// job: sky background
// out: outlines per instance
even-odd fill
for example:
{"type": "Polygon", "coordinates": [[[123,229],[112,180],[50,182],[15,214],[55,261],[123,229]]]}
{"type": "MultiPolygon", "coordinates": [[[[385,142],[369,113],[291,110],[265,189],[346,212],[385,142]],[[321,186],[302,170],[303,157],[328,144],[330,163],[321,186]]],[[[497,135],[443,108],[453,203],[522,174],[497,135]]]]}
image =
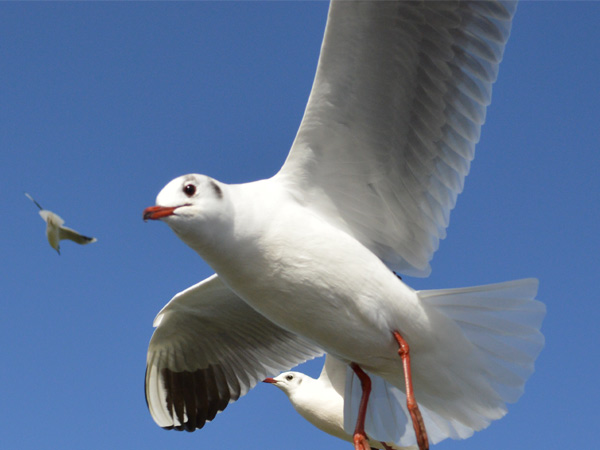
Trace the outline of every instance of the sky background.
{"type": "MultiPolygon", "coordinates": [[[[312,427],[296,414],[281,391],[262,383],[201,430],[192,433],[165,431],[154,424],[144,402],[145,359],[154,316],[173,295],[211,274],[209,267],[162,223],[143,223],[141,210],[154,204],[156,194],[172,178],[190,172],[205,173],[232,184],[270,177],[281,167],[297,130],[312,83],[327,12],[325,2],[63,3],[0,3],[0,180],[3,216],[1,223],[0,440],[7,449],[269,449],[303,450],[307,448],[350,449],[350,445],[312,427]],[[22,194],[26,191],[78,231],[98,238],[98,242],[84,247],[64,241],[60,257],[48,244],[37,208],[22,194]]],[[[465,441],[443,441],[436,449],[548,449],[589,448],[598,418],[600,351],[598,280],[600,199],[600,2],[526,2],[519,6],[471,172],[451,218],[448,234],[434,258],[429,279],[404,279],[418,289],[467,286],[534,276],[540,279],[539,297],[549,309],[543,327],[546,343],[520,402],[509,407],[509,415],[465,441]]],[[[318,359],[299,369],[317,376],[323,363],[318,359]]]]}

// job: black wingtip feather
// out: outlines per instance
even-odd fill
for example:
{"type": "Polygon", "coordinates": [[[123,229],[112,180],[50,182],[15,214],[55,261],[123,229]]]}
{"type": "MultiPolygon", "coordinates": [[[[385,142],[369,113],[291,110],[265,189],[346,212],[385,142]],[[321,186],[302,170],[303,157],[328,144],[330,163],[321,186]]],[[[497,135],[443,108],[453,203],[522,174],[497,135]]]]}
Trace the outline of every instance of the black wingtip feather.
{"type": "Polygon", "coordinates": [[[167,393],[166,398],[166,407],[171,417],[182,425],[174,425],[163,427],[165,429],[172,429],[191,432],[201,428],[208,422],[214,419],[217,413],[224,410],[232,398],[226,382],[222,381],[223,373],[221,369],[212,365],[206,368],[193,371],[186,371],[176,372],[164,367],[161,371],[162,380],[167,393]]]}

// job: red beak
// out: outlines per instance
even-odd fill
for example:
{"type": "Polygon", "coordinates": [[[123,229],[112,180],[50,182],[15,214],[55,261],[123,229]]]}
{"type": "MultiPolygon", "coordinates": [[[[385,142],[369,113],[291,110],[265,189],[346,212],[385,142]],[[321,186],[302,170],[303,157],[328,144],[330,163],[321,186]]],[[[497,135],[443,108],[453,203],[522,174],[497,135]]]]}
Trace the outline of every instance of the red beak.
{"type": "Polygon", "coordinates": [[[266,383],[270,383],[274,384],[277,383],[277,382],[278,381],[273,378],[270,377],[265,379],[262,381],[266,383]]]}
{"type": "Polygon", "coordinates": [[[173,215],[174,212],[177,207],[171,207],[154,206],[146,208],[143,212],[143,221],[152,220],[157,220],[169,216],[173,215]]]}

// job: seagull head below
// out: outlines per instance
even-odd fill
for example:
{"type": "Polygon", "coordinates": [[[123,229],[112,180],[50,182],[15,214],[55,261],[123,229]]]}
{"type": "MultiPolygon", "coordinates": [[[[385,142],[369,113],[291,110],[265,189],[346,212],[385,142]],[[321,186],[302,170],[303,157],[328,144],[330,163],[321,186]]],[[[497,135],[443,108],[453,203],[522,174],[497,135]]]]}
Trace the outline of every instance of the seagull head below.
{"type": "Polygon", "coordinates": [[[272,384],[288,394],[289,395],[293,393],[297,389],[298,389],[304,380],[310,378],[299,372],[285,372],[273,378],[269,377],[264,379],[263,382],[272,384]]]}

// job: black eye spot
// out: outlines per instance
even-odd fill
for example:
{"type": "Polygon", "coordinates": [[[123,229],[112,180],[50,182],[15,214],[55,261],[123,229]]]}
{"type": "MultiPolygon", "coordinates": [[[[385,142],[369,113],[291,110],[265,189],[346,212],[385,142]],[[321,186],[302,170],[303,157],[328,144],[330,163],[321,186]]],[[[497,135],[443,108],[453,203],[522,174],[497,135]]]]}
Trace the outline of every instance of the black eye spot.
{"type": "Polygon", "coordinates": [[[196,187],[192,184],[188,184],[183,187],[183,192],[189,197],[193,196],[194,195],[196,191],[196,187]]]}
{"type": "Polygon", "coordinates": [[[290,381],[294,378],[293,375],[289,374],[291,375],[287,375],[286,378],[286,380],[290,381]]]}

